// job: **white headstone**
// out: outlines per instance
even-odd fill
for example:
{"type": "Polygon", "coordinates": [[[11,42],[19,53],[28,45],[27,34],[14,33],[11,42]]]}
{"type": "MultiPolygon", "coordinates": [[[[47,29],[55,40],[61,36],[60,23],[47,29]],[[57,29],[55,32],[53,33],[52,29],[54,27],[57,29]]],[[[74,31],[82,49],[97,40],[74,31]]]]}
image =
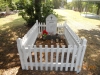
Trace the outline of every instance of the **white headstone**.
{"type": "Polygon", "coordinates": [[[57,30],[57,18],[52,14],[50,14],[46,19],[46,31],[51,34],[56,34],[57,30]]]}

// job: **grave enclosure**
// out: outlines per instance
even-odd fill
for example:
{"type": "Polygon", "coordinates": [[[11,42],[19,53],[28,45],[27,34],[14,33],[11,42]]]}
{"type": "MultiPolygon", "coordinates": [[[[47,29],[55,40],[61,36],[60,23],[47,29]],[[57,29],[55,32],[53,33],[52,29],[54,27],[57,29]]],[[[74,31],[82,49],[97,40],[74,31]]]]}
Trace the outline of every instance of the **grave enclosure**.
{"type": "Polygon", "coordinates": [[[46,71],[50,70],[54,70],[59,71],[57,70],[64,71],[62,70],[69,71],[76,71],[78,74],[81,70],[82,64],[86,48],[86,46],[87,40],[84,38],[82,39],[77,36],[71,29],[67,24],[68,23],[60,24],[57,25],[57,18],[53,15],[52,14],[50,15],[46,18],[46,25],[38,22],[38,20],[36,20],[36,22],[33,26],[24,36],[25,37],[19,38],[17,40],[17,46],[20,58],[21,66],[23,70],[27,70],[32,69],[30,70],[36,69],[34,70],[39,70],[40,67],[40,70],[44,70],[45,69],[46,71]],[[51,45],[50,49],[47,44],[46,46],[45,44],[45,47],[42,47],[42,45],[38,45],[40,46],[38,47],[35,45],[34,44],[39,34],[40,35],[44,29],[51,33],[55,34],[58,33],[60,35],[64,35],[65,37],[66,43],[68,44],[68,48],[65,48],[65,44],[64,46],[63,44],[61,49],[58,44],[56,48],[55,49],[53,45],[51,45]]]}

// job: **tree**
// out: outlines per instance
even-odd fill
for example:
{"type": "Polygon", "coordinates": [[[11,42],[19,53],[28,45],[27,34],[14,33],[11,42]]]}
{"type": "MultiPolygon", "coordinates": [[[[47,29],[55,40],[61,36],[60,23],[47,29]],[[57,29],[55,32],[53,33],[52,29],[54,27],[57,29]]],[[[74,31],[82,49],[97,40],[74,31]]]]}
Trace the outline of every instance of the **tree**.
{"type": "Polygon", "coordinates": [[[54,6],[55,9],[60,7],[58,6],[61,6],[61,0],[53,0],[52,2],[54,6]]]}
{"type": "Polygon", "coordinates": [[[52,4],[53,4],[55,9],[59,8],[60,7],[64,7],[65,4],[66,6],[67,0],[52,0],[52,4]]]}
{"type": "Polygon", "coordinates": [[[9,8],[11,10],[15,10],[16,9],[16,5],[14,4],[18,1],[16,0],[0,0],[0,11],[5,11],[6,9],[6,12],[9,8]]]}
{"type": "Polygon", "coordinates": [[[38,22],[44,22],[47,16],[48,15],[52,13],[53,13],[53,7],[50,1],[49,1],[44,4],[44,1],[38,0],[20,0],[17,4],[17,8],[20,10],[19,15],[21,15],[23,19],[27,22],[28,26],[30,26],[34,25],[35,21],[38,20],[40,21],[38,22]]]}
{"type": "Polygon", "coordinates": [[[0,0],[0,11],[2,11],[6,10],[6,4],[4,0],[0,0]]]}

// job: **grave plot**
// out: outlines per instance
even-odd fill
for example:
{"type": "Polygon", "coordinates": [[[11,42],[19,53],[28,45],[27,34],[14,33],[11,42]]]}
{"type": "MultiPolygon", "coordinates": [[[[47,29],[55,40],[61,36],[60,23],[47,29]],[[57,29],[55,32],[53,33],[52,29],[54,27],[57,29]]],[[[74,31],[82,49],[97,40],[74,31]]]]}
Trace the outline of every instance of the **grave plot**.
{"type": "Polygon", "coordinates": [[[40,66],[40,70],[44,70],[44,68],[47,72],[49,67],[52,71],[54,67],[57,72],[59,67],[62,72],[64,67],[65,69],[65,71],[76,71],[78,74],[81,70],[82,64],[86,48],[86,46],[87,40],[84,38],[82,39],[77,36],[66,23],[57,25],[57,19],[54,15],[50,14],[46,19],[46,25],[38,22],[38,19],[36,22],[30,30],[21,38],[23,39],[19,38],[17,40],[17,46],[20,58],[21,64],[22,69],[28,70],[30,66],[31,71],[32,70],[34,69],[38,71],[40,66]],[[71,68],[70,69],[70,70],[67,69],[71,68]]]}
{"type": "Polygon", "coordinates": [[[54,45],[54,48],[57,48],[57,45],[59,45],[60,48],[62,48],[63,45],[65,45],[65,48],[67,48],[68,47],[68,44],[66,43],[66,40],[64,35],[58,35],[57,33],[56,35],[47,35],[45,39],[43,39],[42,35],[38,36],[38,38],[36,40],[34,45],[36,45],[37,47],[39,47],[39,45],[42,45],[42,47],[45,47],[45,45],[48,45],[49,48],[51,47],[51,45],[54,45]],[[57,36],[58,35],[58,36],[57,36]]]}
{"type": "Polygon", "coordinates": [[[53,15],[49,15],[46,19],[46,25],[41,24],[43,25],[39,24],[40,29],[39,27],[39,32],[40,34],[36,40],[35,43],[35,44],[38,48],[40,44],[41,45],[43,46],[41,47],[45,47],[45,45],[49,45],[48,46],[50,49],[51,45],[54,45],[54,48],[58,47],[57,46],[58,44],[61,49],[64,44],[66,49],[68,46],[66,41],[68,40],[66,40],[64,35],[60,35],[57,31],[57,29],[58,31],[63,31],[62,32],[64,31],[64,29],[62,26],[62,30],[61,29],[60,27],[60,30],[59,30],[58,30],[57,26],[57,18],[53,15]]]}

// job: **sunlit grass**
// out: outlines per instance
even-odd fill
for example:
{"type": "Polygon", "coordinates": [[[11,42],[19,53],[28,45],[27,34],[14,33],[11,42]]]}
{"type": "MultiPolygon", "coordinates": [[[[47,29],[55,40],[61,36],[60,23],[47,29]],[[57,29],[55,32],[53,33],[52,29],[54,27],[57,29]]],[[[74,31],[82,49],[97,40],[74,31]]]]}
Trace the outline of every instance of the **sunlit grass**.
{"type": "MultiPolygon", "coordinates": [[[[13,14],[15,15],[10,15],[3,18],[0,18],[0,26],[1,26],[13,21],[13,20],[21,18],[22,17],[17,15],[19,14],[13,14]]],[[[24,21],[22,18],[20,22],[23,20],[24,21]]]]}
{"type": "Polygon", "coordinates": [[[8,29],[8,28],[17,26],[22,25],[25,23],[25,20],[22,19],[20,15],[19,17],[18,14],[14,14],[16,15],[10,15],[3,18],[0,18],[0,29],[3,30],[8,29]]]}
{"type": "Polygon", "coordinates": [[[58,15],[57,19],[58,17],[58,22],[60,22],[65,21],[65,17],[60,15],[58,15]]]}
{"type": "MultiPolygon", "coordinates": [[[[93,24],[93,25],[99,25],[100,24],[100,18],[88,18],[88,17],[83,17],[83,16],[81,16],[82,13],[79,12],[78,11],[68,10],[68,9],[63,10],[64,12],[60,11],[58,9],[54,9],[54,10],[58,15],[63,16],[63,20],[60,20],[60,21],[66,21],[67,20],[73,19],[74,21],[76,21],[76,22],[81,22],[81,23],[89,23],[89,24],[91,23],[91,24],[93,24]],[[66,17],[65,16],[66,16],[66,17]]],[[[62,18],[62,17],[61,18],[62,18]]],[[[59,20],[59,19],[58,19],[59,20]]]]}

